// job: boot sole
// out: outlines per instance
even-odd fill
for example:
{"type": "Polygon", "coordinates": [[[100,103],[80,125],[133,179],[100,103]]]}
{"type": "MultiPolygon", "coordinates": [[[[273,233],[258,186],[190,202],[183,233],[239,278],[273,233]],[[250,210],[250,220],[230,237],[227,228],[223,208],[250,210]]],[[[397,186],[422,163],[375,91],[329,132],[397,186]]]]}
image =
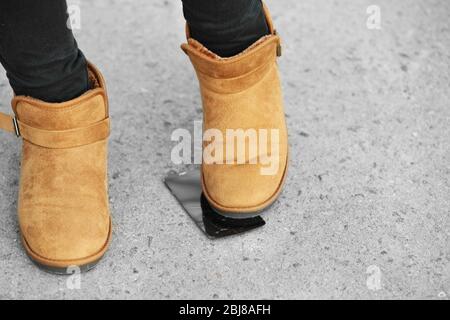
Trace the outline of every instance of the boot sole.
{"type": "Polygon", "coordinates": [[[232,219],[241,220],[249,219],[261,216],[264,212],[270,208],[274,203],[277,199],[278,195],[274,200],[265,207],[259,210],[254,212],[244,213],[238,213],[228,212],[215,208],[212,204],[208,202],[213,210],[218,214],[226,218],[232,219]]]}
{"type": "Polygon", "coordinates": [[[55,275],[61,275],[68,276],[73,275],[77,271],[79,270],[80,273],[85,273],[95,268],[99,262],[103,257],[103,256],[94,262],[79,266],[75,266],[79,269],[78,270],[73,270],[72,272],[68,272],[70,267],[65,268],[61,268],[49,266],[42,264],[39,262],[35,260],[29,255],[28,256],[33,263],[40,269],[45,272],[55,275]]]}
{"type": "Polygon", "coordinates": [[[273,195],[266,202],[256,207],[259,208],[254,211],[245,212],[241,212],[229,211],[218,208],[211,199],[206,189],[203,178],[203,174],[201,179],[203,191],[208,202],[213,210],[218,214],[227,218],[234,219],[250,219],[262,215],[265,211],[271,207],[278,198],[283,188],[287,174],[288,167],[289,161],[289,154],[286,159],[286,163],[282,179],[277,189],[273,195]]]}
{"type": "Polygon", "coordinates": [[[110,226],[109,230],[108,237],[102,249],[97,253],[93,255],[92,261],[89,261],[81,263],[77,263],[77,260],[72,261],[63,267],[51,265],[56,261],[49,261],[47,264],[43,261],[47,261],[33,252],[24,238],[23,235],[21,236],[22,242],[28,257],[38,268],[45,272],[56,275],[64,275],[69,276],[75,273],[85,273],[95,268],[100,261],[104,256],[109,246],[111,240],[112,230],[112,222],[110,219],[110,226]]]}

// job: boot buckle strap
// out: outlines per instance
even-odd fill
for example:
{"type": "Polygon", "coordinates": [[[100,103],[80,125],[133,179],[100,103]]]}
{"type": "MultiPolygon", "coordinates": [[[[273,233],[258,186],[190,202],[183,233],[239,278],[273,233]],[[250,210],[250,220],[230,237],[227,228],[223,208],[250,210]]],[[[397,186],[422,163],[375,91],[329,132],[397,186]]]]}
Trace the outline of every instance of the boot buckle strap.
{"type": "Polygon", "coordinates": [[[103,120],[84,127],[58,131],[40,129],[29,126],[19,121],[18,122],[20,130],[20,133],[24,140],[36,145],[39,146],[50,149],[66,149],[79,147],[92,144],[104,140],[108,138],[110,133],[110,118],[106,118],[103,120]]]}
{"type": "Polygon", "coordinates": [[[13,116],[3,113],[0,112],[0,129],[6,131],[6,132],[15,133],[16,137],[20,137],[20,131],[19,122],[15,116],[13,116]]]}
{"type": "Polygon", "coordinates": [[[0,128],[8,132],[13,133],[18,137],[22,137],[24,140],[41,147],[52,149],[65,149],[83,146],[107,139],[110,133],[110,121],[109,117],[96,123],[84,127],[65,130],[48,130],[36,128],[28,125],[18,120],[16,116],[12,116],[0,113],[0,128]]]}

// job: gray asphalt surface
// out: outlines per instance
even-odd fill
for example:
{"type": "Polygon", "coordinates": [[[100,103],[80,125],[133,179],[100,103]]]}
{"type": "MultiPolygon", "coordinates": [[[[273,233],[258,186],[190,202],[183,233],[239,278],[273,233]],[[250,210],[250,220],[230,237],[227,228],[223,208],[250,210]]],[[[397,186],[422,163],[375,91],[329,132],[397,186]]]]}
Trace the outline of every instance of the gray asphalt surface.
{"type": "MultiPolygon", "coordinates": [[[[291,166],[284,193],[266,215],[267,225],[255,232],[211,242],[198,230],[163,184],[163,177],[171,170],[185,170],[170,161],[172,131],[178,128],[193,129],[193,120],[201,120],[201,105],[197,82],[190,63],[178,46],[184,41],[181,2],[164,0],[83,1],[81,5],[82,26],[75,32],[82,51],[103,71],[109,86],[113,130],[110,142],[110,197],[115,229],[111,247],[101,264],[93,271],[81,276],[80,289],[73,289],[67,278],[46,274],[32,265],[21,247],[16,216],[20,150],[20,140],[0,132],[0,298],[75,298],[233,299],[260,298],[330,298],[339,299],[362,298],[448,299],[450,295],[450,67],[450,2],[445,0],[352,1],[292,0],[267,1],[284,42],[284,55],[280,60],[291,146],[291,166]],[[375,4],[381,7],[381,30],[368,30],[366,7],[375,4]]],[[[0,76],[0,111],[8,112],[11,92],[3,72],[0,76]]]]}

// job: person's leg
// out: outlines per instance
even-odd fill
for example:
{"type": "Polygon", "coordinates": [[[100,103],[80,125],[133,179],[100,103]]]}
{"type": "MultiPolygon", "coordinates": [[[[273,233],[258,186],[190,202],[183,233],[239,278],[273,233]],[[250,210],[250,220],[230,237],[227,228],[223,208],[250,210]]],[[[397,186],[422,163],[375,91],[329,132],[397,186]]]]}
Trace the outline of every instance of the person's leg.
{"type": "Polygon", "coordinates": [[[72,99],[86,92],[89,88],[89,84],[86,60],[82,53],[79,49],[71,31],[67,25],[67,5],[65,0],[48,0],[44,1],[28,0],[0,0],[0,61],[6,70],[9,81],[16,95],[24,95],[50,102],[60,102],[72,99]]]}
{"type": "Polygon", "coordinates": [[[92,64],[87,62],[78,47],[68,26],[65,0],[0,0],[0,47],[1,61],[7,71],[7,75],[15,93],[11,103],[14,115],[0,113],[0,128],[23,138],[17,209],[20,233],[26,253],[40,267],[47,271],[64,274],[71,274],[70,270],[76,265],[81,272],[90,270],[103,256],[111,239],[111,221],[108,202],[107,159],[109,130],[109,110],[105,82],[99,70],[92,64]]]}
{"type": "Polygon", "coordinates": [[[268,27],[265,17],[261,0],[182,0],[184,15],[190,30],[191,36],[217,55],[224,57],[229,57],[240,53],[260,38],[269,33],[268,27]]]}
{"type": "Polygon", "coordinates": [[[277,60],[281,55],[281,39],[275,31],[268,9],[263,6],[260,0],[183,0],[185,13],[190,29],[187,42],[182,45],[182,49],[189,57],[198,77],[203,109],[203,133],[215,131],[213,141],[208,141],[201,169],[201,182],[204,195],[213,210],[226,217],[239,219],[252,217],[258,215],[275,201],[279,195],[285,180],[288,161],[288,139],[277,60]],[[246,139],[236,138],[238,130],[245,130],[246,139]],[[216,132],[223,138],[218,142],[216,132]],[[219,56],[209,53],[205,47],[219,56]],[[254,132],[254,138],[250,137],[250,132],[254,132]],[[245,50],[245,54],[238,54],[245,50]]]}

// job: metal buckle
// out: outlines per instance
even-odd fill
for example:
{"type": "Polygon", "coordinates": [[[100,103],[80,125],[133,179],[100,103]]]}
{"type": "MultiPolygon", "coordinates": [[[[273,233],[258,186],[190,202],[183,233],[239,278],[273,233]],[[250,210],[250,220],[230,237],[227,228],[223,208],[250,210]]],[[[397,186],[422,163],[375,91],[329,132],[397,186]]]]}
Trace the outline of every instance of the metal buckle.
{"type": "Polygon", "coordinates": [[[15,133],[17,137],[20,137],[20,131],[18,122],[16,117],[13,117],[12,121],[13,123],[15,133]]]}
{"type": "MultiPolygon", "coordinates": [[[[277,45],[276,52],[277,57],[281,57],[282,55],[282,48],[281,41],[280,39],[277,45]]],[[[278,33],[276,29],[274,29],[273,34],[273,35],[278,36],[278,33]]]]}
{"type": "Polygon", "coordinates": [[[277,45],[277,49],[276,51],[277,57],[281,57],[282,55],[282,48],[281,44],[279,44],[277,45]]]}

